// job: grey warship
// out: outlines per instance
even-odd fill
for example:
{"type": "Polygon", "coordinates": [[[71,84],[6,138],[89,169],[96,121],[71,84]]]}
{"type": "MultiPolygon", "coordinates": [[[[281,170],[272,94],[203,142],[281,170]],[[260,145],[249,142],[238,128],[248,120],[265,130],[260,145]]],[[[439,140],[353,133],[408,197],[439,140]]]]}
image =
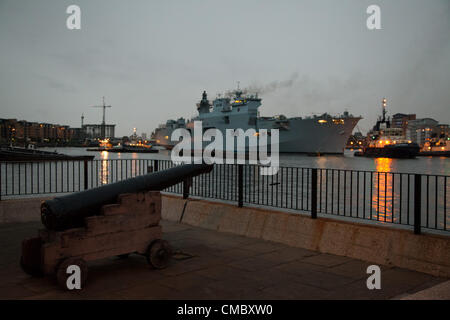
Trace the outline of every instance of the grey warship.
{"type": "Polygon", "coordinates": [[[338,116],[332,116],[326,113],[319,116],[286,118],[283,114],[270,117],[260,117],[259,110],[262,99],[256,94],[248,94],[238,88],[238,89],[216,98],[210,103],[205,90],[202,95],[202,99],[197,104],[198,115],[187,122],[184,118],[168,121],[154,130],[151,137],[156,143],[171,150],[178,141],[171,141],[171,133],[178,128],[192,129],[194,121],[202,121],[203,129],[217,128],[224,133],[226,129],[235,129],[240,128],[244,130],[252,128],[258,132],[259,129],[279,129],[279,153],[332,154],[342,154],[346,143],[348,139],[361,117],[355,117],[346,112],[338,116]]]}

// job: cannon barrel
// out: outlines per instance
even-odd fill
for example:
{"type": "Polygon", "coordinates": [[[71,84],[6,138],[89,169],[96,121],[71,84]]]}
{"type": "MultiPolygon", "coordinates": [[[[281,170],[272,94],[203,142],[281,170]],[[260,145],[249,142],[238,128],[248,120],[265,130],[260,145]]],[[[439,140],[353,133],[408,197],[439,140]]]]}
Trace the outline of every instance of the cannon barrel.
{"type": "Polygon", "coordinates": [[[148,191],[159,191],[179,183],[188,178],[212,171],[213,166],[204,164],[187,164],[161,171],[132,178],[126,180],[79,192],[59,197],[43,202],[41,206],[41,221],[48,230],[59,231],[63,231],[72,228],[80,227],[84,226],[84,218],[89,216],[98,215],[103,205],[115,203],[120,194],[141,192],[148,191]]]}

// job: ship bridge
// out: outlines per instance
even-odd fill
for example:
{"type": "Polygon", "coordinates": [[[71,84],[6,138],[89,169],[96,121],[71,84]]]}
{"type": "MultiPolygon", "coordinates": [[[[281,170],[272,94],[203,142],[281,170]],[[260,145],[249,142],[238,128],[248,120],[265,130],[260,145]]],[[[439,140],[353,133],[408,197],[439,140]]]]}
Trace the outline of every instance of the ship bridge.
{"type": "Polygon", "coordinates": [[[235,91],[227,93],[223,96],[219,96],[213,100],[212,105],[208,100],[206,91],[203,92],[202,98],[198,104],[197,102],[197,109],[199,113],[199,118],[221,117],[225,115],[242,115],[246,114],[255,115],[258,113],[258,109],[261,105],[261,100],[256,94],[252,95],[248,95],[240,90],[235,90],[235,91]]]}

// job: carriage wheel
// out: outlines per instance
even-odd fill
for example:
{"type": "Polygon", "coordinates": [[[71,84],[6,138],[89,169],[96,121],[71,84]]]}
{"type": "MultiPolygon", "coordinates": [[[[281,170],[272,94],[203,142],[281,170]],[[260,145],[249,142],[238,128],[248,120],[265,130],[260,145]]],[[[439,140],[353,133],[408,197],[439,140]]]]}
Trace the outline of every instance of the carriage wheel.
{"type": "Polygon", "coordinates": [[[83,259],[79,258],[67,258],[60,263],[57,269],[56,276],[57,281],[61,288],[67,290],[71,290],[68,285],[67,281],[73,274],[74,276],[73,270],[68,270],[69,266],[75,266],[79,267],[80,273],[80,288],[83,288],[86,282],[88,274],[88,270],[87,263],[83,259]]]}
{"type": "Polygon", "coordinates": [[[155,269],[162,269],[167,267],[169,263],[170,259],[172,255],[172,249],[168,242],[164,240],[155,240],[149,247],[146,254],[147,260],[151,267],[155,269]]]}

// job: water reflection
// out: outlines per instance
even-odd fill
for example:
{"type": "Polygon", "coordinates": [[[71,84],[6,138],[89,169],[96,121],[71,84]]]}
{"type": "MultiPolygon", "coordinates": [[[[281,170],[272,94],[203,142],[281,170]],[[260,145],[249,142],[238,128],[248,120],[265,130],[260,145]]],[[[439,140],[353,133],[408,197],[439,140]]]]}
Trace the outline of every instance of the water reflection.
{"type": "Polygon", "coordinates": [[[132,153],[131,168],[131,177],[133,177],[139,175],[140,168],[139,161],[138,162],[139,157],[137,153],[132,153]]]}
{"type": "Polygon", "coordinates": [[[102,185],[108,183],[109,174],[108,163],[109,163],[108,158],[109,153],[106,151],[102,151],[101,154],[101,160],[102,158],[101,164],[101,168],[99,173],[100,175],[100,180],[102,185]]]}
{"type": "Polygon", "coordinates": [[[393,194],[393,179],[392,170],[392,166],[393,160],[389,158],[375,158],[376,171],[377,171],[374,175],[374,191],[372,197],[372,208],[376,213],[376,217],[374,217],[376,220],[394,222],[398,219],[394,217],[392,204],[393,204],[394,195],[393,194]]]}
{"type": "Polygon", "coordinates": [[[375,159],[376,171],[381,172],[391,172],[392,170],[393,159],[389,158],[377,158],[375,159]]]}
{"type": "Polygon", "coordinates": [[[104,151],[100,153],[100,160],[95,160],[93,164],[94,170],[97,170],[98,174],[98,183],[101,185],[126,179],[144,174],[147,172],[147,166],[151,160],[145,159],[140,159],[139,154],[135,153],[130,153],[131,159],[121,159],[121,153],[113,154],[113,158],[109,152],[104,151]]]}

